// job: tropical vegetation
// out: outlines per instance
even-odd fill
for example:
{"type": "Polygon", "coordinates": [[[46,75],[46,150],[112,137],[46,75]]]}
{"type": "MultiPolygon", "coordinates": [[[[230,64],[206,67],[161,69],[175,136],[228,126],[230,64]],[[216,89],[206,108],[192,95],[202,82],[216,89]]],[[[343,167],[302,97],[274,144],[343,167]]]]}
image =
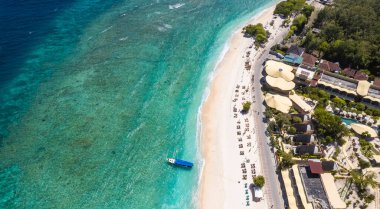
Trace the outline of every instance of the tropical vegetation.
{"type": "Polygon", "coordinates": [[[334,7],[326,7],[319,13],[314,25],[314,27],[320,29],[320,33],[316,34],[309,32],[303,42],[303,46],[310,52],[317,50],[320,51],[325,59],[340,63],[344,68],[350,66],[357,69],[363,69],[370,72],[374,75],[380,75],[380,34],[379,30],[380,26],[380,5],[378,0],[340,0],[335,2],[334,7]]]}

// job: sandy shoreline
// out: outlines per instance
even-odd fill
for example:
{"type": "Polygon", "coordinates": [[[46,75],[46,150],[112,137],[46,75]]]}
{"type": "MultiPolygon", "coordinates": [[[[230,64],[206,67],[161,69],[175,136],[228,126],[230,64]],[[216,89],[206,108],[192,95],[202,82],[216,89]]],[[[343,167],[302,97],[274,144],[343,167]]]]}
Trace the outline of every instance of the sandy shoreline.
{"type": "MultiPolygon", "coordinates": [[[[265,200],[258,203],[251,204],[249,207],[245,205],[245,198],[241,167],[240,167],[242,156],[239,156],[239,150],[236,139],[237,137],[233,117],[234,119],[233,107],[237,104],[232,101],[234,97],[234,90],[239,83],[244,83],[246,78],[249,87],[249,75],[244,68],[246,60],[245,56],[248,48],[254,42],[250,39],[244,38],[240,28],[233,33],[228,45],[228,50],[216,68],[214,77],[210,85],[210,92],[208,97],[203,105],[201,116],[202,123],[201,132],[201,151],[205,161],[199,192],[199,207],[207,209],[220,208],[251,208],[259,206],[263,209],[267,207],[265,200]]],[[[248,22],[252,24],[261,23],[266,26],[272,19],[275,4],[248,22]]],[[[258,154],[254,152],[255,145],[253,145],[251,156],[253,161],[259,163],[258,154]]],[[[248,177],[247,181],[251,181],[252,177],[248,177]]],[[[248,151],[251,152],[251,147],[248,151]]]]}

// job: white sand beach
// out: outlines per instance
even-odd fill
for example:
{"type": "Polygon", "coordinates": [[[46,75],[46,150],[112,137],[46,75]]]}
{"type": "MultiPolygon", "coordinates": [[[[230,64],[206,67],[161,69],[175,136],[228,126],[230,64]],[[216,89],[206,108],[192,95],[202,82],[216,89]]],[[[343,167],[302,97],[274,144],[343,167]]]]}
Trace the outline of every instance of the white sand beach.
{"type": "MultiPolygon", "coordinates": [[[[255,57],[260,57],[260,53],[264,50],[269,50],[260,48],[257,52],[252,45],[254,40],[243,37],[241,28],[234,33],[229,42],[229,48],[221,62],[217,65],[215,76],[210,85],[210,93],[202,108],[201,118],[202,122],[201,139],[201,144],[202,154],[205,160],[205,166],[202,175],[200,190],[200,198],[199,207],[205,209],[224,208],[228,209],[235,208],[270,208],[270,204],[265,197],[260,201],[253,201],[252,193],[248,186],[252,183],[252,175],[261,175],[261,165],[256,141],[255,128],[252,114],[257,114],[251,110],[248,114],[241,114],[242,103],[246,101],[252,101],[251,80],[253,70],[262,70],[256,69],[245,70],[246,62],[249,61],[249,65],[255,66],[255,57]]],[[[275,19],[274,26],[269,26],[269,22],[273,20],[273,12],[276,6],[272,6],[250,21],[251,24],[261,23],[266,26],[271,34],[270,41],[284,33],[279,33],[282,20],[279,18],[275,19]]],[[[268,43],[267,46],[273,45],[273,43],[268,43]]]]}

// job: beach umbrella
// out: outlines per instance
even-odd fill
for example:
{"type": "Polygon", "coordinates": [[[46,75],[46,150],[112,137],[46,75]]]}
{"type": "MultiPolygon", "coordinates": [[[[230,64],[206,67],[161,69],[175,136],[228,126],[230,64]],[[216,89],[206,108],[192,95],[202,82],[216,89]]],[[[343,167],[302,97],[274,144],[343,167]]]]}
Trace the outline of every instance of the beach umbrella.
{"type": "Polygon", "coordinates": [[[358,83],[357,88],[356,90],[359,95],[362,96],[366,96],[368,93],[369,89],[371,85],[372,84],[365,80],[360,80],[358,83]]]}
{"type": "Polygon", "coordinates": [[[340,108],[335,108],[335,112],[338,112],[336,113],[340,112],[340,108]]]}
{"type": "Polygon", "coordinates": [[[362,118],[364,116],[362,114],[358,114],[357,117],[358,118],[362,118]]]}
{"type": "Polygon", "coordinates": [[[355,123],[351,124],[351,127],[354,132],[360,135],[361,135],[365,132],[368,132],[369,133],[371,137],[377,137],[377,134],[375,130],[370,127],[369,126],[358,123],[355,123]]]}
{"type": "Polygon", "coordinates": [[[342,111],[340,114],[342,115],[346,115],[348,113],[346,111],[342,111]]]}
{"type": "Polygon", "coordinates": [[[365,118],[364,116],[364,121],[368,122],[370,118],[367,116],[365,118]]]}
{"type": "Polygon", "coordinates": [[[287,97],[274,94],[267,93],[265,96],[265,101],[268,106],[273,108],[284,113],[288,113],[292,104],[291,100],[287,97]]]}
{"type": "Polygon", "coordinates": [[[352,116],[355,117],[357,116],[357,113],[352,113],[352,116]]]}

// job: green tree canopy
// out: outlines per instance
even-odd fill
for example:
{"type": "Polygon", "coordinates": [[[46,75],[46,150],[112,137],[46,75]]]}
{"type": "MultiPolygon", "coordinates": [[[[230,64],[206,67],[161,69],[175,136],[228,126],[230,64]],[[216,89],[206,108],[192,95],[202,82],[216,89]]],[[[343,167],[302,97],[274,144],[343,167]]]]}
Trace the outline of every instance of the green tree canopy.
{"type": "Polygon", "coordinates": [[[303,14],[308,18],[309,18],[314,10],[314,7],[310,5],[306,4],[305,4],[302,10],[302,14],[303,14]]]}
{"type": "Polygon", "coordinates": [[[265,182],[265,180],[263,176],[260,175],[255,177],[254,176],[253,181],[254,185],[261,188],[264,186],[265,182]]]}
{"type": "Polygon", "coordinates": [[[307,22],[307,17],[304,15],[300,15],[294,19],[293,22],[293,26],[296,26],[297,28],[296,30],[298,33],[302,31],[304,27],[304,26],[307,22]]]}
{"type": "Polygon", "coordinates": [[[279,167],[281,169],[287,169],[291,167],[295,164],[295,161],[293,159],[293,155],[289,153],[286,153],[282,151],[279,153],[281,153],[280,156],[282,157],[280,162],[279,167]]]}
{"type": "Polygon", "coordinates": [[[302,123],[302,119],[300,117],[296,116],[295,116],[292,118],[292,122],[295,123],[302,123]]]}
{"type": "Polygon", "coordinates": [[[255,25],[251,25],[251,24],[245,27],[244,28],[243,30],[244,32],[247,36],[254,37],[257,43],[260,44],[265,43],[267,40],[267,31],[266,31],[261,23],[255,25]]]}
{"type": "Polygon", "coordinates": [[[299,11],[301,11],[305,4],[305,0],[286,0],[288,1],[279,2],[281,3],[277,4],[275,9],[274,14],[279,14],[284,16],[287,17],[293,13],[299,11]]]}
{"type": "Polygon", "coordinates": [[[341,108],[346,106],[346,101],[338,97],[334,97],[332,100],[333,103],[335,107],[341,108]]]}
{"type": "Polygon", "coordinates": [[[328,49],[324,51],[323,57],[328,60],[335,62],[339,62],[343,67],[350,66],[357,69],[369,69],[373,75],[380,75],[380,34],[379,30],[380,26],[380,5],[378,0],[340,0],[334,2],[334,7],[326,7],[318,13],[318,16],[313,27],[319,28],[322,32],[318,34],[308,34],[303,42],[303,44],[309,52],[316,50],[321,50],[318,43],[326,41],[329,45],[328,49]]]}
{"type": "Polygon", "coordinates": [[[348,131],[344,124],[342,123],[341,118],[332,114],[328,112],[323,108],[317,108],[315,111],[313,116],[317,123],[316,124],[318,135],[325,138],[329,137],[338,141],[339,140],[348,133],[348,131]]]}
{"type": "Polygon", "coordinates": [[[251,102],[247,101],[243,103],[243,112],[248,112],[251,106],[251,102]]]}

